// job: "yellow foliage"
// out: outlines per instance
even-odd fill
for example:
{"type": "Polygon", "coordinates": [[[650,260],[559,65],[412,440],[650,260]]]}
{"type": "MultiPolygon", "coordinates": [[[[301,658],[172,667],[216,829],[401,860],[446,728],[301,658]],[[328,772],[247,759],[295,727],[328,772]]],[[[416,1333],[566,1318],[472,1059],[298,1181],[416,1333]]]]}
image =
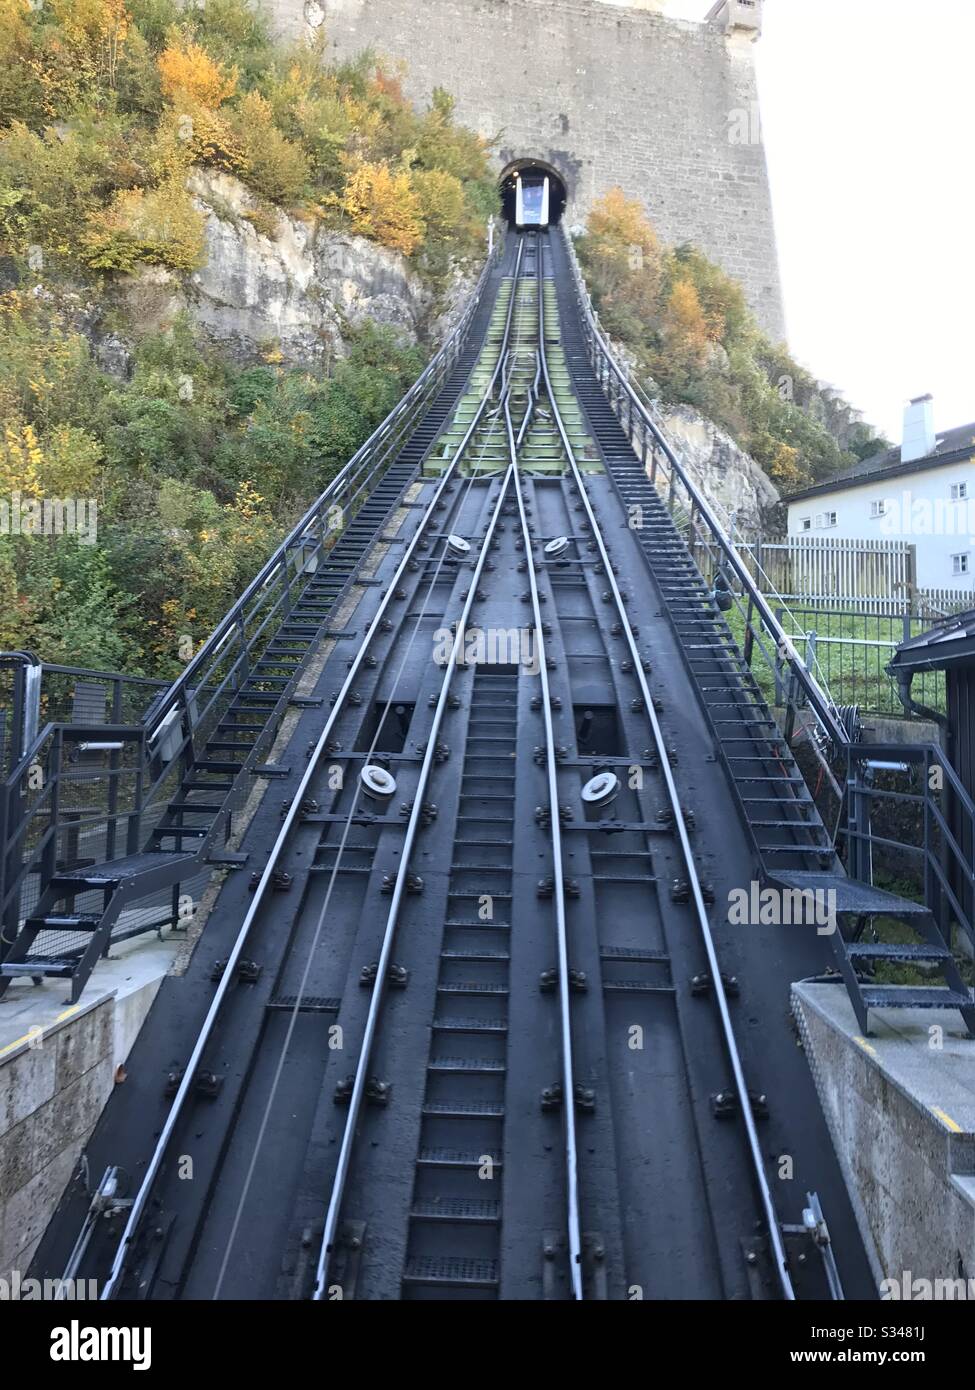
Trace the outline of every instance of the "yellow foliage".
{"type": "Polygon", "coordinates": [[[3,449],[0,453],[0,492],[7,495],[15,491],[26,497],[41,498],[43,494],[39,473],[44,464],[44,457],[34,429],[30,424],[9,424],[4,425],[3,449]]]}
{"type": "Polygon", "coordinates": [[[591,236],[613,242],[626,249],[638,248],[644,260],[655,261],[660,255],[659,243],[655,232],[646,216],[643,206],[637,199],[627,199],[621,187],[614,187],[596,202],[589,216],[588,227],[591,236]]]}
{"type": "Polygon", "coordinates": [[[28,118],[35,114],[37,97],[36,74],[29,65],[32,54],[31,33],[26,19],[30,12],[27,0],[0,0],[0,51],[4,56],[4,62],[0,66],[0,112],[4,113],[5,122],[17,117],[28,118]]]}
{"type": "Polygon", "coordinates": [[[69,424],[58,424],[45,436],[41,475],[46,493],[52,496],[91,496],[96,492],[104,452],[101,443],[83,429],[69,424]]]}
{"type": "Polygon", "coordinates": [[[417,197],[421,217],[428,230],[439,236],[449,236],[457,233],[466,221],[466,210],[463,185],[454,175],[437,170],[415,170],[412,175],[413,187],[417,197]]]}
{"type": "Polygon", "coordinates": [[[241,518],[245,520],[263,519],[262,510],[265,506],[265,498],[257,492],[252,483],[248,481],[244,481],[239,484],[234,503],[234,509],[241,518]]]}
{"type": "Polygon", "coordinates": [[[808,476],[799,463],[799,450],[780,442],[768,470],[768,475],[782,491],[796,490],[808,482],[808,476]]]}
{"type": "Polygon", "coordinates": [[[91,268],[131,272],[139,263],[165,265],[178,270],[193,270],[201,263],[204,249],[202,216],[193,206],[184,187],[175,180],[146,192],[140,189],[121,190],[108,208],[89,214],[86,229],[81,239],[82,257],[91,268]]]}
{"type": "Polygon", "coordinates": [[[387,164],[361,163],[348,174],[341,202],[343,210],[349,218],[355,231],[407,256],[417,248],[424,234],[424,225],[419,202],[408,173],[392,171],[387,164]]]}
{"type": "Polygon", "coordinates": [[[45,46],[34,49],[22,60],[41,86],[43,107],[50,116],[63,115],[66,109],[78,104],[87,88],[103,84],[113,89],[117,86],[118,69],[123,47],[132,24],[123,0],[50,0],[47,10],[58,29],[45,46]]]}
{"type": "Polygon", "coordinates": [[[657,319],[663,275],[663,258],[657,237],[639,202],[626,198],[619,187],[612,189],[597,202],[590,215],[587,255],[603,306],[609,320],[619,330],[622,324],[637,321],[648,324],[657,319]]]}
{"type": "Polygon", "coordinates": [[[161,117],[151,158],[152,171],[164,179],[183,179],[192,164],[199,164],[225,172],[238,174],[245,168],[245,148],[223,113],[213,111],[184,95],[180,97],[176,105],[167,109],[161,117]]]}
{"type": "Polygon", "coordinates": [[[272,104],[256,90],[245,95],[233,116],[232,127],[241,147],[243,176],[255,191],[276,202],[287,202],[300,198],[311,177],[310,163],[301,146],[285,137],[275,124],[272,104]]]}
{"type": "Polygon", "coordinates": [[[235,67],[228,72],[201,47],[186,38],[170,44],[157,59],[163,94],[170,99],[183,95],[212,109],[216,109],[235,92],[239,73],[235,67]]]}
{"type": "Polygon", "coordinates": [[[691,368],[701,368],[707,359],[709,344],[708,326],[696,288],[689,280],[679,279],[673,285],[665,308],[663,324],[663,339],[665,348],[691,368]]]}

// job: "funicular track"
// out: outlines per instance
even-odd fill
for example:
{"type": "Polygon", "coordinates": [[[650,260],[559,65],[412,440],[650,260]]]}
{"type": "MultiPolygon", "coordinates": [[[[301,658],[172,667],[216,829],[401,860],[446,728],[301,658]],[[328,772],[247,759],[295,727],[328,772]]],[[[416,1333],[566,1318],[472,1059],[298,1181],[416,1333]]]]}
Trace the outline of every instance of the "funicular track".
{"type": "MultiPolygon", "coordinates": [[[[575,312],[555,237],[519,237],[465,396],[425,459],[429,491],[399,560],[389,559],[361,642],[327,714],[305,716],[292,747],[314,730],[307,762],[282,783],[282,821],[266,806],[250,833],[267,857],[250,901],[241,875],[229,883],[183,986],[153,1011],[135,1051],[130,1093],[114,1099],[88,1150],[89,1172],[124,1169],[128,1198],[76,1247],[91,1195],[76,1184],[41,1249],[41,1266],[103,1278],[105,1297],[438,1299],[824,1296],[833,1259],[799,1235],[806,1186],[823,1192],[846,1282],[862,1292],[865,1261],[809,1084],[763,1138],[767,1101],[754,1087],[755,1043],[743,1058],[733,1016],[738,982],[711,928],[712,885],[699,865],[724,849],[746,864],[746,841],[687,811],[688,778],[650,682],[659,651],[631,615],[641,587],[638,553],[620,512],[605,429],[573,353],[575,312]],[[506,654],[465,660],[470,632],[515,632],[506,654]],[[788,1142],[798,1152],[801,1181],[773,1195],[770,1171],[788,1142]]],[[[774,1044],[796,1051],[787,1023],[775,1015],[774,1044]]],[[[732,793],[708,788],[721,816],[732,793]]]]}

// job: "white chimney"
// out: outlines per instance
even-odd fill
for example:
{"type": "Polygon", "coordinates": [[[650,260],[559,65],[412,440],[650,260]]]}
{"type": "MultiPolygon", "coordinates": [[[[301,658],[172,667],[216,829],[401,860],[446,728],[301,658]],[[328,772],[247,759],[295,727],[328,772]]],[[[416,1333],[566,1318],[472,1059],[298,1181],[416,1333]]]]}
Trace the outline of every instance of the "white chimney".
{"type": "Polygon", "coordinates": [[[936,451],[937,441],[934,423],[934,398],[929,394],[912,400],[905,410],[903,440],[901,454],[902,463],[926,458],[936,451]]]}

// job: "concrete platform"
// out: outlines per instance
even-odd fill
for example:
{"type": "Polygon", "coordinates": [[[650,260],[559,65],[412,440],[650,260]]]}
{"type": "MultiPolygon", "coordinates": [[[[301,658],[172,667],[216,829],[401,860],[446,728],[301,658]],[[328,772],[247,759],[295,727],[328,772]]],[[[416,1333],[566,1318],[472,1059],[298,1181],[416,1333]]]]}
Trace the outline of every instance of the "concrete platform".
{"type": "Polygon", "coordinates": [[[913,1280],[975,1280],[975,1042],[967,1037],[957,1011],[891,1010],[871,1012],[871,1037],[862,1036],[845,990],[841,985],[799,983],[793,988],[793,1007],[827,1119],[849,1186],[855,1192],[859,1218],[881,1288],[886,1279],[908,1288],[913,1280]]]}
{"type": "Polygon", "coordinates": [[[15,1270],[25,1277],[33,1253],[114,1085],[125,1083],[120,1072],[163,979],[184,942],[184,933],[174,933],[165,941],[147,935],[112,947],[113,957],[98,964],[78,1005],[66,1007],[64,982],[51,980],[37,987],[26,981],[16,981],[0,1002],[0,1278],[9,1280],[15,1270]]]}

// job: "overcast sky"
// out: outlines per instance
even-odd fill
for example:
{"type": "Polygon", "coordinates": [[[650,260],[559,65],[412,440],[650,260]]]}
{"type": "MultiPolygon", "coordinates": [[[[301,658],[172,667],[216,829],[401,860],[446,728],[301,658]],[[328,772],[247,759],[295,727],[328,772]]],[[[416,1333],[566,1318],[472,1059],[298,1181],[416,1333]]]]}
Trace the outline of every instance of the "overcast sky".
{"type": "MultiPolygon", "coordinates": [[[[765,0],[765,30],[757,51],[764,132],[769,162],[790,344],[795,355],[820,378],[835,385],[895,442],[900,442],[903,405],[910,396],[932,392],[938,431],[975,420],[975,0],[765,0]]],[[[711,0],[668,0],[669,13],[702,20],[711,0]]]]}

